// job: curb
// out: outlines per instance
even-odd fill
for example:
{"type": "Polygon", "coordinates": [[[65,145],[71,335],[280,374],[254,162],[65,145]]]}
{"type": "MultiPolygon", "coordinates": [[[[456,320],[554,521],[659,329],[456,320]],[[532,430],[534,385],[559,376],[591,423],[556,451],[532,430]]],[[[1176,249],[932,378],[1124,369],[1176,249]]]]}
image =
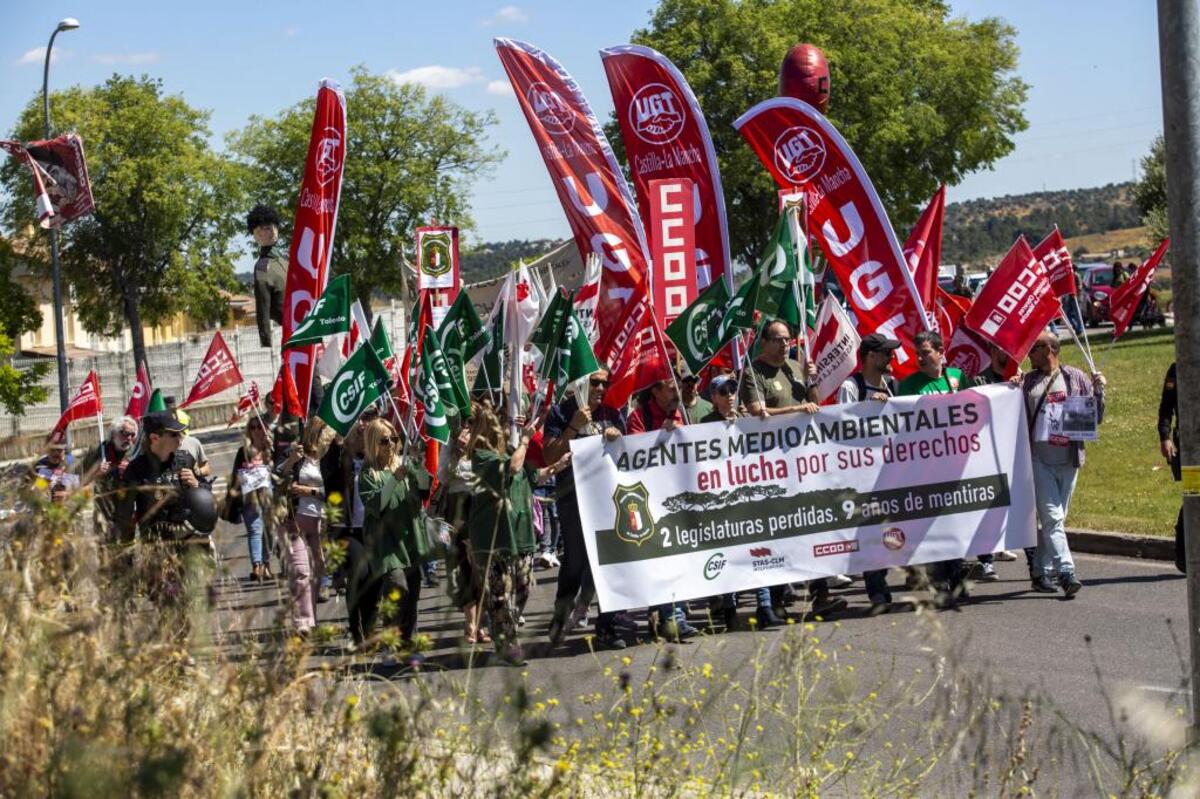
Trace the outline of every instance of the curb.
{"type": "Polygon", "coordinates": [[[1070,550],[1084,553],[1168,561],[1175,562],[1175,543],[1173,537],[1169,538],[1116,532],[1104,532],[1074,529],[1067,529],[1067,534],[1070,550]]]}

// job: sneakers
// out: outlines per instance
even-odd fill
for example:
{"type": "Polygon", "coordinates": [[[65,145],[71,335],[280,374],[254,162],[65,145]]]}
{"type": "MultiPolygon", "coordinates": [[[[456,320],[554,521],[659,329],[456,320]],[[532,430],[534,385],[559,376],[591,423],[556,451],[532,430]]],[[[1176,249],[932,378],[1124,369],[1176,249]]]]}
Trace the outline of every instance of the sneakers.
{"type": "Polygon", "coordinates": [[[1073,572],[1063,572],[1059,578],[1059,582],[1066,598],[1070,599],[1076,595],[1082,587],[1082,583],[1076,578],[1073,572]]]}
{"type": "Polygon", "coordinates": [[[994,582],[1000,579],[993,563],[980,563],[979,574],[977,580],[985,582],[994,582]]]}
{"type": "Polygon", "coordinates": [[[830,588],[841,589],[850,586],[853,582],[852,578],[843,574],[839,574],[826,578],[827,584],[830,588]]]}
{"type": "Polygon", "coordinates": [[[812,605],[808,615],[813,616],[819,616],[824,618],[843,609],[848,605],[847,600],[843,597],[826,594],[819,594],[812,598],[812,605]]]}
{"type": "Polygon", "coordinates": [[[618,633],[615,629],[606,629],[604,630],[598,630],[593,640],[596,647],[604,649],[615,650],[622,650],[627,647],[627,643],[618,633]]]}
{"type": "Polygon", "coordinates": [[[588,605],[577,605],[572,612],[571,618],[570,629],[581,629],[587,627],[589,623],[588,612],[588,605]]]}
{"type": "Polygon", "coordinates": [[[560,567],[561,564],[557,556],[552,552],[540,552],[535,559],[535,563],[538,567],[546,569],[560,567]]]}
{"type": "Polygon", "coordinates": [[[613,614],[611,621],[612,627],[617,630],[631,633],[637,631],[640,625],[637,620],[630,615],[627,611],[619,611],[613,614]]]}
{"type": "Polygon", "coordinates": [[[698,630],[686,621],[681,621],[674,619],[669,619],[664,623],[659,625],[657,629],[657,636],[673,642],[677,642],[694,637],[699,634],[698,630]]]}
{"type": "Polygon", "coordinates": [[[1034,577],[1031,582],[1031,587],[1033,591],[1041,593],[1057,593],[1057,590],[1049,578],[1044,575],[1040,577],[1034,577]]]}
{"type": "Polygon", "coordinates": [[[1017,557],[1016,553],[1006,550],[1002,550],[994,553],[994,559],[1000,561],[1015,561],[1017,557]]]}
{"type": "Polygon", "coordinates": [[[873,617],[889,613],[891,609],[891,599],[885,595],[879,594],[875,594],[870,597],[870,607],[867,615],[873,617]]]}
{"type": "Polygon", "coordinates": [[[756,609],[755,614],[758,628],[761,629],[785,625],[785,621],[778,616],[770,606],[761,606],[756,609]]]}

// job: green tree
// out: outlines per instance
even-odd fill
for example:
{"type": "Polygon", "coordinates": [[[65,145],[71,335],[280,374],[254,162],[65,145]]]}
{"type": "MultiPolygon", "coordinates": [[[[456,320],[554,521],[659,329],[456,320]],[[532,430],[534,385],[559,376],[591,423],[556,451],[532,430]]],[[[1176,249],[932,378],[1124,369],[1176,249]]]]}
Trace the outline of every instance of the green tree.
{"type": "Polygon", "coordinates": [[[27,406],[39,403],[46,399],[48,391],[39,384],[51,368],[48,362],[38,363],[20,370],[10,362],[15,349],[14,341],[24,332],[38,328],[42,322],[42,316],[33,298],[13,278],[22,260],[14,252],[9,241],[0,238],[0,403],[10,415],[21,416],[27,406]]]}
{"type": "MultiPolygon", "coordinates": [[[[179,95],[166,95],[159,79],[115,75],[99,87],[74,87],[51,95],[52,118],[60,131],[77,131],[83,138],[96,209],[93,214],[64,226],[62,260],[64,278],[71,290],[84,327],[97,334],[114,335],[129,327],[137,363],[146,362],[142,325],[159,324],[182,311],[205,323],[218,322],[227,312],[227,305],[216,289],[237,287],[229,241],[240,222],[227,211],[241,204],[235,168],[209,148],[208,112],[190,107],[179,95]]],[[[0,202],[0,219],[41,263],[50,263],[48,237],[31,224],[34,208],[27,168],[10,159],[0,172],[0,182],[8,192],[0,202]]],[[[23,109],[13,137],[28,140],[42,138],[41,103],[34,100],[23,109]]]]}
{"type": "MultiPolygon", "coordinates": [[[[632,40],[660,51],[681,69],[696,95],[713,136],[726,197],[733,254],[750,264],[771,231],[777,202],[773,182],[731,123],[757,102],[777,95],[779,66],[789,46],[804,40],[823,48],[831,69],[831,98],[829,117],[863,162],[901,237],[940,183],[957,184],[967,173],[990,165],[1013,149],[1012,135],[1028,126],[1021,110],[1028,86],[1013,74],[1018,60],[1013,28],[997,18],[970,21],[951,17],[949,4],[938,0],[848,0],[836,4],[817,0],[662,0],[646,28],[633,33],[632,40]]],[[[609,139],[622,150],[616,122],[608,124],[609,139]]]]}
{"type": "Polygon", "coordinates": [[[1161,241],[1169,235],[1169,227],[1166,190],[1165,143],[1163,136],[1159,135],[1153,141],[1149,153],[1141,159],[1142,177],[1134,186],[1134,198],[1143,221],[1150,229],[1150,237],[1153,242],[1161,241]]]}
{"type": "MultiPolygon", "coordinates": [[[[472,182],[489,171],[504,153],[485,144],[487,130],[497,122],[493,114],[468,111],[439,95],[428,95],[421,86],[398,84],[386,76],[373,75],[358,66],[346,91],[347,133],[345,164],[332,266],[333,274],[350,273],[354,292],[368,310],[372,290],[403,293],[405,246],[411,250],[415,227],[436,220],[471,228],[467,192],[472,182]]],[[[252,200],[272,203],[285,219],[291,217],[301,181],[311,129],[314,99],[305,99],[273,118],[252,117],[245,129],[230,136],[229,145],[244,166],[246,185],[252,200]]]]}

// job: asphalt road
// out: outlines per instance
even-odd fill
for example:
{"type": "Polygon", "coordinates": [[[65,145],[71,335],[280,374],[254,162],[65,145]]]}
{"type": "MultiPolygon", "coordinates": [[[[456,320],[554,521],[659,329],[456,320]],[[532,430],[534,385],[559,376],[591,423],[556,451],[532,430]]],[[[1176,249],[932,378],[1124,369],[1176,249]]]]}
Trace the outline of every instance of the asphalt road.
{"type": "MultiPolygon", "coordinates": [[[[1187,708],[1191,695],[1186,689],[1186,584],[1170,563],[1080,554],[1075,559],[1084,588],[1074,600],[1031,592],[1024,559],[996,564],[1002,580],[974,585],[971,603],[952,611],[918,610],[915,595],[903,593],[903,573],[893,570],[890,581],[899,601],[913,600],[892,614],[871,618],[861,580],[841,592],[850,605],[835,621],[818,622],[814,632],[838,652],[839,663],[855,667],[865,692],[874,680],[893,685],[899,698],[903,686],[936,672],[965,691],[958,701],[979,702],[978,686],[1011,697],[1034,696],[1044,703],[1046,725],[1066,724],[1109,743],[1134,730],[1140,717],[1187,708]]],[[[432,685],[459,686],[467,678],[486,706],[500,706],[522,671],[549,696],[561,697],[564,719],[580,710],[575,700],[586,693],[611,691],[613,678],[605,666],[637,676],[663,657],[664,649],[650,643],[643,626],[637,643],[622,652],[591,652],[585,630],[572,634],[563,645],[552,649],[545,636],[553,601],[554,571],[535,571],[536,585],[526,611],[522,639],[529,662],[525,670],[502,666],[485,646],[468,649],[461,647],[462,614],[450,605],[443,587],[422,592],[419,631],[432,637],[432,646],[419,670],[386,657],[346,654],[345,607],[342,596],[319,606],[320,619],[338,631],[332,641],[315,649],[312,662],[404,680],[418,676],[432,685]]],[[[286,586],[281,579],[264,585],[250,583],[244,530],[222,523],[217,536],[224,575],[218,582],[220,642],[230,652],[249,642],[280,641],[286,629],[286,586]]],[[[718,627],[671,649],[673,657],[737,675],[752,671],[754,660],[803,628],[725,633],[718,627]]],[[[1089,795],[1084,764],[1075,764],[1054,779],[1062,795],[1089,795]]],[[[227,441],[208,447],[216,475],[225,474],[235,446],[227,441]]],[[[692,622],[704,627],[702,603],[693,603],[692,622]]],[[[752,613],[749,597],[742,596],[742,616],[752,613]]]]}

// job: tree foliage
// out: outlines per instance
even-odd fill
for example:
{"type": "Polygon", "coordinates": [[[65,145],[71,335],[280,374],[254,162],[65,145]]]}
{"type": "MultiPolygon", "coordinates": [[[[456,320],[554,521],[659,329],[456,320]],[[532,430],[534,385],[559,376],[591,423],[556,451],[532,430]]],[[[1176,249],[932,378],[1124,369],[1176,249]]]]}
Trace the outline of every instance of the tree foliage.
{"type": "MultiPolygon", "coordinates": [[[[58,131],[77,131],[83,138],[96,209],[93,214],[63,227],[62,267],[85,329],[98,334],[114,335],[129,326],[137,360],[144,360],[141,324],[158,324],[183,311],[204,322],[217,322],[228,310],[217,289],[236,286],[229,240],[239,221],[228,211],[241,205],[234,169],[209,147],[208,112],[192,108],[179,95],[166,95],[160,80],[116,75],[95,88],[72,87],[51,96],[52,118],[58,131]]],[[[34,208],[26,167],[10,160],[0,173],[7,195],[0,203],[0,217],[9,231],[26,240],[27,249],[48,265],[48,237],[30,225],[34,208]]],[[[23,140],[42,139],[41,104],[34,100],[23,110],[13,136],[23,140]]]]}
{"type": "Polygon", "coordinates": [[[1165,140],[1161,134],[1152,141],[1150,152],[1141,160],[1142,176],[1134,185],[1134,197],[1144,225],[1150,226],[1151,239],[1157,243],[1169,235],[1169,227],[1167,197],[1167,178],[1165,162],[1165,140]]]}
{"type": "MultiPolygon", "coordinates": [[[[1026,96],[1026,84],[1013,74],[1018,61],[1013,28],[996,17],[972,22],[950,16],[949,4],[935,0],[850,0],[833,4],[816,0],[661,0],[647,28],[634,32],[632,40],[660,51],[681,69],[697,96],[712,132],[726,196],[733,254],[751,262],[770,231],[776,207],[774,183],[731,125],[739,115],[760,101],[777,95],[779,66],[790,45],[805,40],[824,49],[831,71],[830,118],[864,163],[901,237],[940,183],[956,184],[968,173],[990,165],[1013,149],[1012,135],[1028,126],[1020,108],[1026,96]]],[[[616,122],[607,127],[615,146],[622,147],[616,122]]]]}
{"type": "MultiPolygon", "coordinates": [[[[398,84],[386,76],[373,75],[358,66],[346,91],[347,135],[344,173],[332,266],[333,274],[350,273],[356,295],[366,303],[373,290],[402,291],[405,251],[412,257],[415,227],[436,221],[471,228],[467,191],[473,181],[488,172],[504,153],[486,145],[486,132],[496,121],[493,114],[468,111],[440,95],[428,95],[420,85],[398,84]]],[[[230,149],[245,167],[245,183],[251,200],[272,203],[286,220],[292,217],[302,177],[313,117],[314,99],[305,99],[273,118],[253,117],[246,127],[229,138],[230,149]]]]}

